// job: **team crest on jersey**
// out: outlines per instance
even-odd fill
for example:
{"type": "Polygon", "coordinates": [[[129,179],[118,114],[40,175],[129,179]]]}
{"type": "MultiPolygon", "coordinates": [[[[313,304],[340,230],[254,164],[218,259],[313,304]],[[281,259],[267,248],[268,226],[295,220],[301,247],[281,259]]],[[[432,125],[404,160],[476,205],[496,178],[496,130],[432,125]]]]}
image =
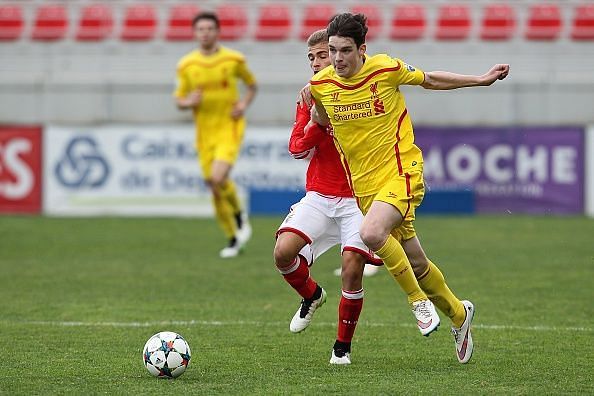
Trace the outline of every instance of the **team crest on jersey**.
{"type": "Polygon", "coordinates": [[[379,97],[378,92],[378,82],[375,82],[369,85],[371,86],[369,87],[371,94],[371,99],[376,99],[379,97]]]}
{"type": "Polygon", "coordinates": [[[331,93],[331,102],[338,102],[339,100],[339,92],[333,92],[335,93],[331,93]]]}
{"type": "Polygon", "coordinates": [[[406,64],[405,65],[406,69],[410,72],[414,72],[416,70],[413,66],[406,64]]]}
{"type": "Polygon", "coordinates": [[[378,89],[378,82],[373,82],[375,83],[370,84],[371,99],[373,102],[373,106],[375,115],[381,114],[385,114],[385,109],[383,101],[379,98],[378,89]]]}
{"type": "Polygon", "coordinates": [[[381,114],[385,114],[385,108],[384,104],[382,100],[378,98],[379,99],[375,99],[373,102],[374,111],[376,115],[381,114]]]}

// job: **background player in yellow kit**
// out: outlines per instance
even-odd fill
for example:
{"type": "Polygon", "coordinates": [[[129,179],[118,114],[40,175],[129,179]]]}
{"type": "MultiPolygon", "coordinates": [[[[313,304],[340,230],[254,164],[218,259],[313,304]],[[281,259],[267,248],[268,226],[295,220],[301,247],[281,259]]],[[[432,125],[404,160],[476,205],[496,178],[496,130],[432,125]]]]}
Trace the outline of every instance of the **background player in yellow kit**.
{"type": "Polygon", "coordinates": [[[451,89],[475,86],[487,86],[508,75],[509,65],[495,65],[483,76],[463,75],[446,72],[424,72],[388,55],[366,56],[365,51],[366,17],[345,13],[336,16],[328,26],[329,48],[332,65],[315,75],[311,82],[311,92],[316,101],[316,111],[313,115],[313,120],[324,125],[331,123],[334,131],[334,136],[352,187],[365,217],[360,231],[362,239],[383,260],[386,267],[408,296],[422,334],[427,335],[437,328],[439,320],[432,303],[427,300],[428,296],[452,320],[458,360],[465,364],[472,355],[473,347],[470,326],[474,313],[473,303],[458,300],[448,288],[441,272],[425,255],[418,241],[414,227],[415,209],[421,202],[424,194],[422,171],[423,159],[420,149],[415,145],[412,125],[403,96],[397,88],[401,85],[420,85],[427,89],[451,89]],[[407,254],[416,263],[418,282],[415,277],[403,245],[408,248],[407,254]]]}
{"type": "Polygon", "coordinates": [[[177,67],[177,86],[174,94],[178,108],[192,110],[196,126],[196,146],[203,175],[213,194],[213,202],[217,219],[229,241],[228,246],[221,250],[220,254],[222,258],[235,257],[251,235],[251,228],[237,194],[235,185],[229,177],[230,172],[240,150],[246,124],[244,112],[255,97],[257,88],[254,76],[247,66],[244,57],[241,53],[222,46],[218,43],[220,28],[219,20],[214,13],[202,12],[194,18],[192,24],[199,47],[181,58],[177,67]],[[244,97],[240,98],[238,79],[243,81],[247,88],[244,97]]]}

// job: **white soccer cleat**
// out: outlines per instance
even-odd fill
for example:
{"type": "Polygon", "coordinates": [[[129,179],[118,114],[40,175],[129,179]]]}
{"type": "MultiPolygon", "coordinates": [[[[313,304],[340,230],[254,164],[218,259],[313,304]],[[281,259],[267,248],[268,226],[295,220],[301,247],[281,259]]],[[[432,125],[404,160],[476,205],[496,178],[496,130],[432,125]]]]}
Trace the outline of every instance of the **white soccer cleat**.
{"type": "Polygon", "coordinates": [[[221,258],[231,258],[236,257],[239,255],[241,248],[238,242],[236,240],[236,242],[222,249],[219,254],[221,258]]]}
{"type": "Polygon", "coordinates": [[[333,272],[334,275],[340,277],[342,272],[342,268],[340,267],[338,268],[336,268],[333,272]]]}
{"type": "Polygon", "coordinates": [[[423,336],[429,336],[433,331],[437,330],[440,323],[440,319],[433,304],[430,300],[422,300],[413,302],[413,306],[412,311],[415,316],[417,320],[417,325],[420,331],[423,336]]]}
{"type": "Polygon", "coordinates": [[[327,295],[325,290],[318,285],[319,292],[318,289],[311,299],[302,299],[301,303],[299,308],[293,317],[290,323],[290,331],[294,333],[298,333],[306,329],[309,325],[316,310],[324,304],[326,300],[327,295]],[[320,294],[318,298],[314,298],[316,294],[320,294]]]}
{"type": "Polygon", "coordinates": [[[451,331],[454,337],[456,349],[456,354],[459,362],[464,364],[468,362],[472,356],[473,352],[473,342],[470,328],[474,314],[474,306],[470,301],[464,300],[462,302],[466,312],[466,317],[461,327],[459,329],[452,326],[451,331]]]}
{"type": "Polygon", "coordinates": [[[252,228],[244,211],[241,215],[242,219],[242,227],[236,230],[236,236],[239,246],[242,247],[248,242],[252,235],[252,228]]]}
{"type": "Polygon", "coordinates": [[[339,349],[339,350],[332,349],[332,353],[331,358],[329,363],[331,364],[340,365],[346,365],[351,364],[350,356],[350,352],[343,351],[339,349]]]}

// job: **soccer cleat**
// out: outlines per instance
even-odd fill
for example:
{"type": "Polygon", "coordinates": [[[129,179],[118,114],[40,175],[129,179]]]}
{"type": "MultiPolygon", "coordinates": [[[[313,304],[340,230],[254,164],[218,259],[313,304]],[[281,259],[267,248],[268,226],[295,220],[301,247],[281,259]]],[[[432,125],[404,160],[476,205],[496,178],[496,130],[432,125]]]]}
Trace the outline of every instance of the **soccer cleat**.
{"type": "Polygon", "coordinates": [[[340,349],[337,350],[333,349],[332,352],[331,358],[329,363],[331,364],[342,365],[346,365],[351,364],[350,356],[350,352],[347,352],[340,349]]]}
{"type": "Polygon", "coordinates": [[[341,342],[337,340],[334,344],[330,361],[330,364],[343,365],[351,364],[350,355],[350,346],[351,346],[350,342],[341,342]]]}
{"type": "Polygon", "coordinates": [[[242,225],[237,228],[236,237],[240,247],[242,247],[248,242],[251,237],[252,233],[252,228],[244,211],[238,216],[241,216],[240,221],[237,223],[242,225]]]}
{"type": "Polygon", "coordinates": [[[473,350],[473,342],[470,328],[474,314],[474,306],[470,301],[464,300],[462,302],[466,312],[465,320],[460,328],[451,327],[451,331],[454,337],[456,349],[456,353],[459,363],[467,363],[472,356],[473,350]]]}
{"type": "Polygon", "coordinates": [[[318,285],[313,297],[309,299],[302,299],[300,306],[290,322],[290,331],[294,333],[298,333],[306,329],[309,325],[312,319],[314,312],[325,303],[327,294],[325,290],[318,285]]]}
{"type": "Polygon", "coordinates": [[[219,254],[221,258],[231,258],[236,257],[239,255],[241,248],[240,244],[238,243],[237,239],[233,238],[234,239],[230,240],[229,245],[221,250],[219,254]]]}
{"type": "Polygon", "coordinates": [[[440,319],[437,313],[433,304],[430,300],[421,300],[419,301],[413,302],[413,306],[412,311],[415,316],[417,320],[417,325],[420,331],[423,336],[429,336],[433,331],[437,330],[440,323],[440,319]]]}

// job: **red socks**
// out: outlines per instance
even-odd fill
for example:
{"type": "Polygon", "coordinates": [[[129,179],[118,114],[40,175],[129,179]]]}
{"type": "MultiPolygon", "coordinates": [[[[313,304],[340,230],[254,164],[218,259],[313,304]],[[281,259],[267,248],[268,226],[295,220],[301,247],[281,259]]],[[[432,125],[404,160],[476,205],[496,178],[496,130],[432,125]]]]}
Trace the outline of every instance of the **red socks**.
{"type": "Polygon", "coordinates": [[[311,298],[314,294],[317,286],[317,284],[310,276],[309,268],[305,259],[299,255],[295,260],[294,264],[285,271],[280,271],[284,278],[297,292],[302,298],[307,299],[311,298]]]}
{"type": "Polygon", "coordinates": [[[363,305],[363,298],[364,294],[363,289],[356,291],[342,291],[342,296],[339,305],[338,329],[337,340],[341,342],[350,343],[352,339],[363,305]]]}

